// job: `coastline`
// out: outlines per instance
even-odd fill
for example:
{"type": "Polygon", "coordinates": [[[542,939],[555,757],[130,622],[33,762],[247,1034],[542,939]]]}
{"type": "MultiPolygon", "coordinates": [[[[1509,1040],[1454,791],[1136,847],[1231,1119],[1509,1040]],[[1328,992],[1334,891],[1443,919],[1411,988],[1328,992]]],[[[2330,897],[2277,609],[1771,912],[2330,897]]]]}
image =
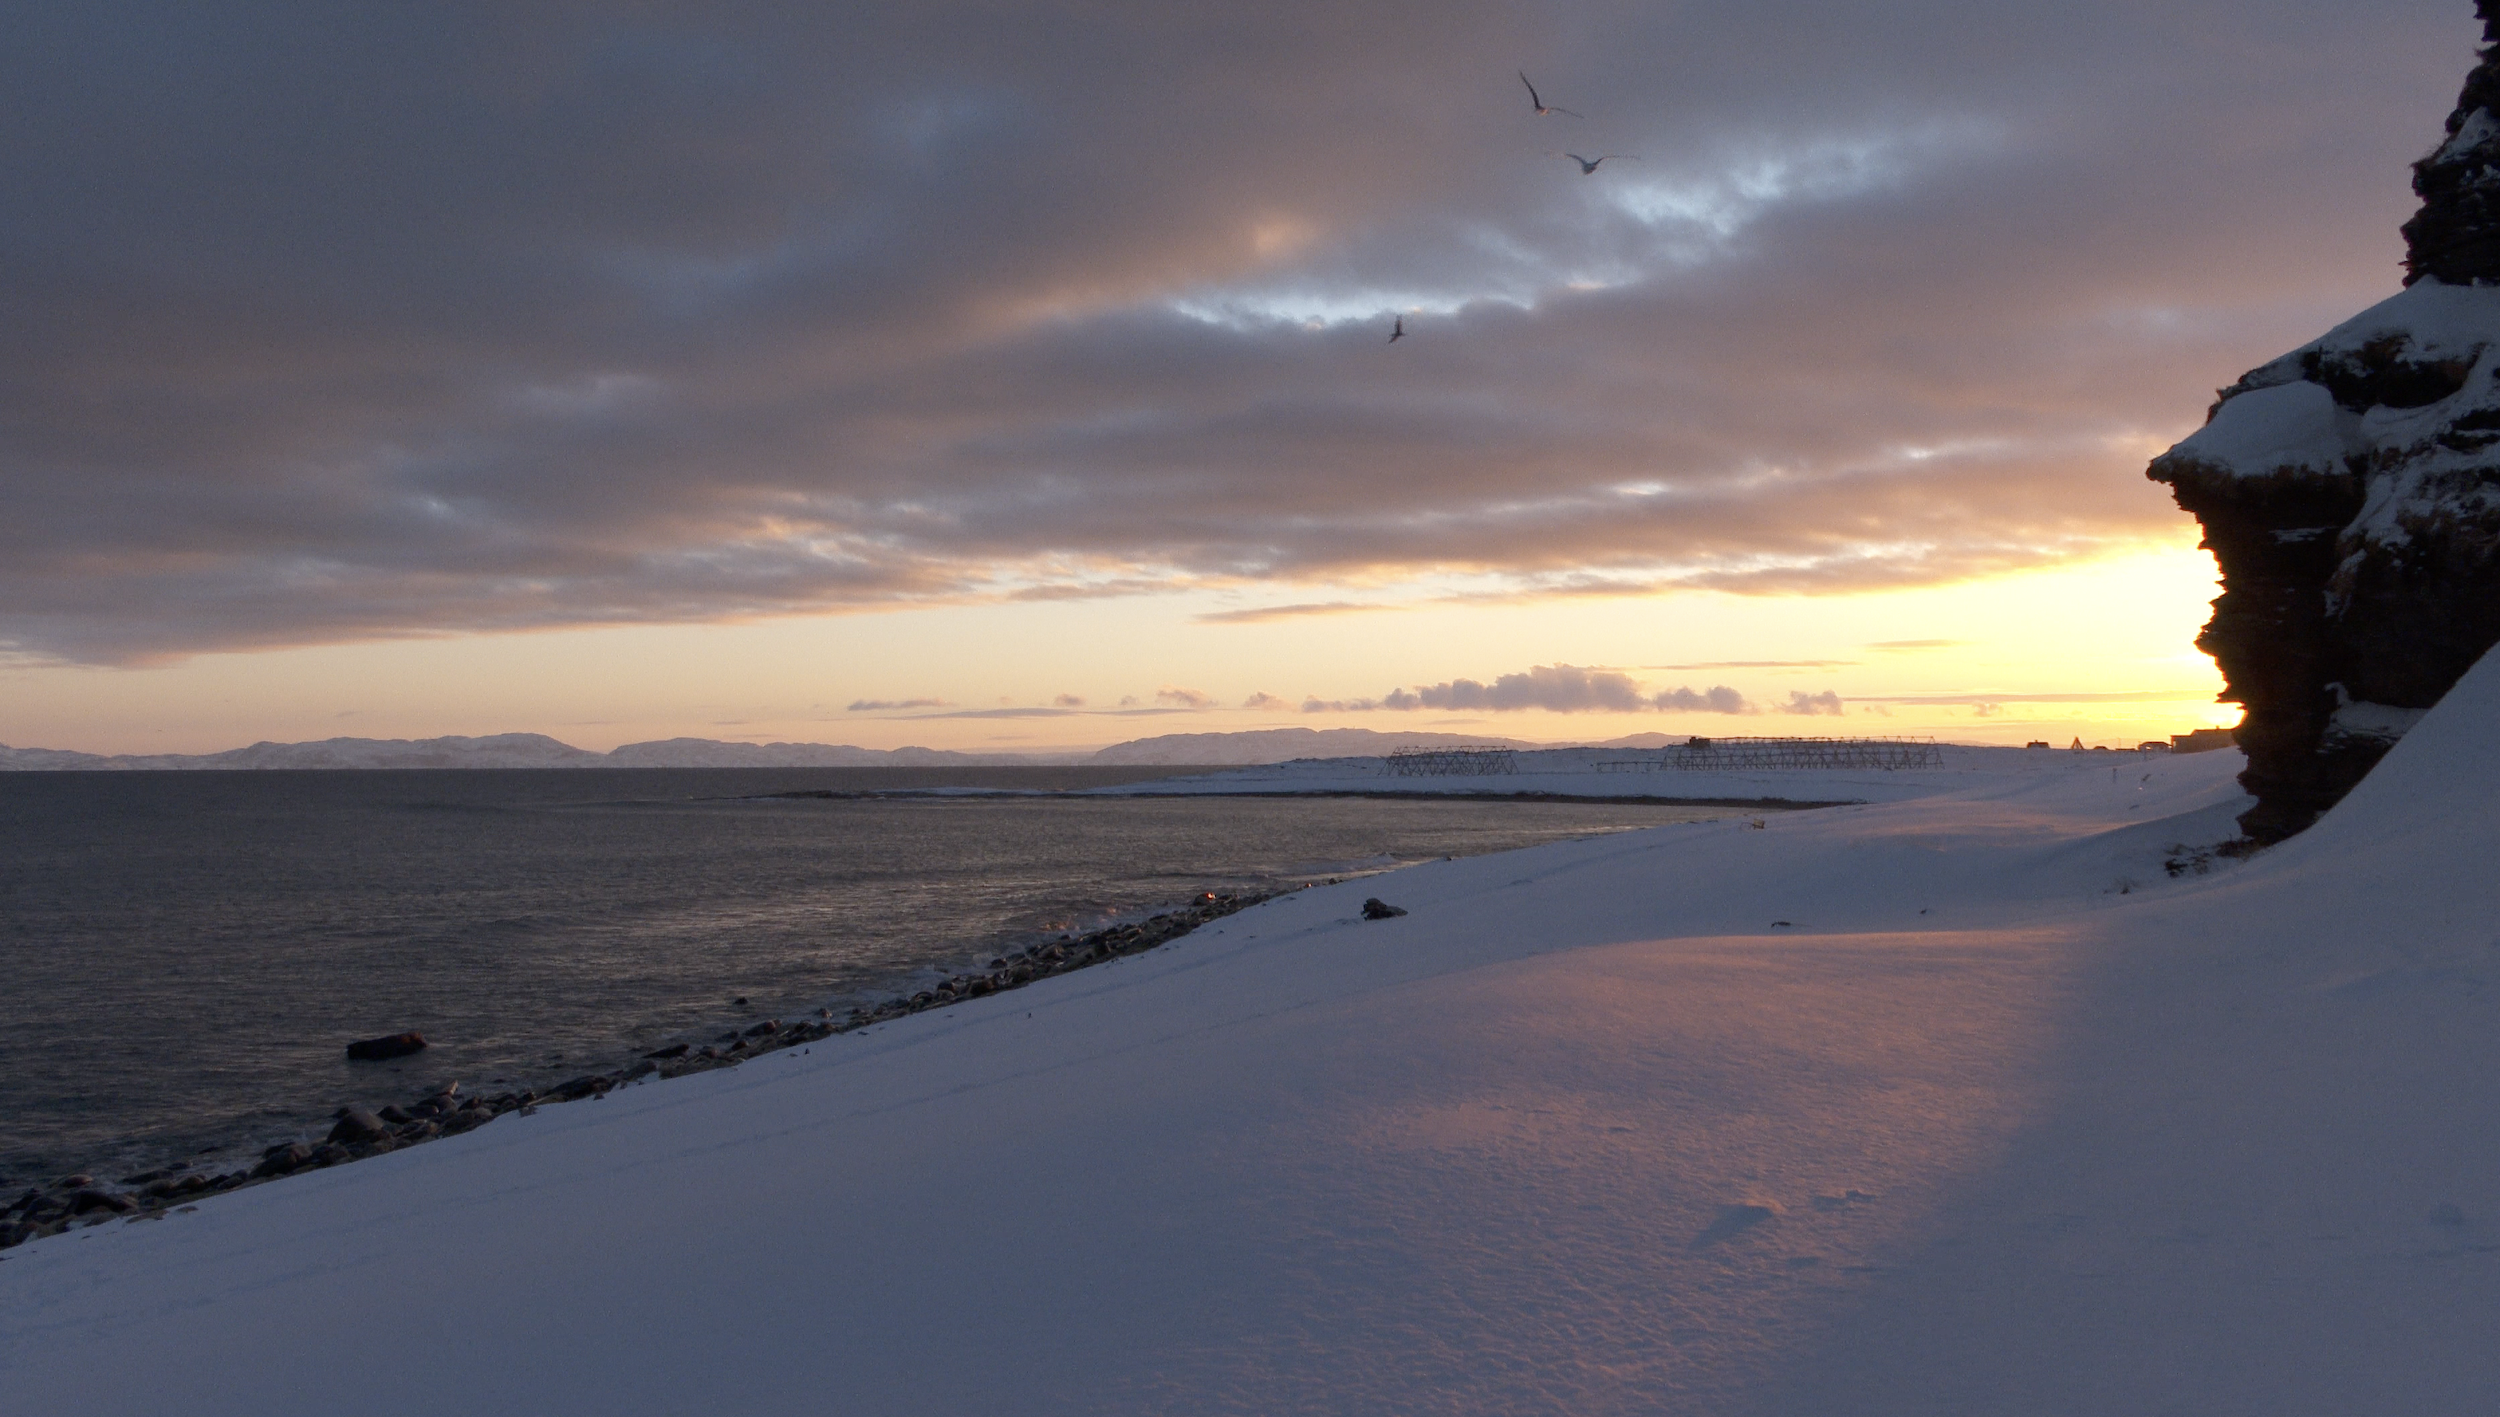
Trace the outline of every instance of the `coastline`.
{"type": "Polygon", "coordinates": [[[1395,878],[1290,892],[1117,963],[912,1013],[730,1067],[499,1121],[458,1138],[211,1199],[181,1226],[95,1226],[12,1251],[0,1265],[0,1379],[29,1406],[146,1412],[180,1389],[208,1414],[285,1410],[345,1352],[390,1409],[596,1415],[697,1410],[736,1372],[876,1412],[1401,1411],[1426,1389],[1467,1410],[1772,1411],[2467,1410],[2500,1368],[2473,1328],[2500,1293],[2490,1002],[2474,989],[2500,884],[2470,868],[2491,850],[2494,681],[2430,717],[2342,809],[2295,842],[2175,877],[2163,861],[2234,831],[2237,754],[2147,760],[2131,771],[1998,775],[1928,800],[1690,824],[1416,865],[1395,878]],[[1367,920],[1368,891],[1408,913],[1367,920]]]}
{"type": "Polygon", "coordinates": [[[1025,987],[1034,982],[1149,950],[1274,895],[1203,892],[1188,905],[1078,935],[1066,935],[998,956],[982,971],[955,973],[922,990],[851,1010],[837,1022],[830,1007],[786,1026],[777,1020],[735,1028],[701,1047],[685,1041],[635,1056],[610,1069],[577,1076],[541,1092],[527,1089],[480,1096],[454,1081],[408,1104],[339,1108],[331,1131],[319,1144],[299,1140],[266,1147],[252,1167],[222,1172],[197,1171],[178,1162],[106,1183],[90,1171],[74,1171],[46,1185],[29,1187],[0,1208],[0,1252],[48,1236],[122,1220],[148,1220],[193,1210],[199,1200],[310,1170],[335,1167],[465,1133],[507,1114],[534,1115],[542,1105],[602,1099],[618,1087],[737,1067],[746,1061],[887,1021],[1025,987]]]}

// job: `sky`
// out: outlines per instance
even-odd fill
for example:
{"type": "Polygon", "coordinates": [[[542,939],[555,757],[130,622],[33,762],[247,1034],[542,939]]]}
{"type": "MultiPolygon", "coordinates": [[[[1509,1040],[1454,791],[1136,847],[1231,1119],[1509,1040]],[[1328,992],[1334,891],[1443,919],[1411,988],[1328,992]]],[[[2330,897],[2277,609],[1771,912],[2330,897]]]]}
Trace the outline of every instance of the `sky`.
{"type": "Polygon", "coordinates": [[[2237,719],[2193,639],[2215,586],[2194,525],[2142,468],[2200,423],[2217,387],[2398,289],[2410,161],[2435,144],[2479,33],[2465,0],[1891,3],[1266,4],[516,5],[479,3],[13,6],[0,84],[0,743],[105,752],[210,751],[261,739],[542,731],[587,748],[671,736],[1042,752],[1169,732],[1351,726],[1568,741],[1652,731],[2126,742],[2237,719]]]}

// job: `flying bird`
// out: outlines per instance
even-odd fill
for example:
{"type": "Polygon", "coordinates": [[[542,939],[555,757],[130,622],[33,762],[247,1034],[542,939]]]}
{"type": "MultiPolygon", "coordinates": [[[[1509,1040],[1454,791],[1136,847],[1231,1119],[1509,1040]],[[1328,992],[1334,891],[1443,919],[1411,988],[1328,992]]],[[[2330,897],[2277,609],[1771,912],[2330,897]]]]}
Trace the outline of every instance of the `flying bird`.
{"type": "Polygon", "coordinates": [[[1389,337],[1388,342],[1392,344],[1405,337],[1402,314],[1394,318],[1393,333],[1389,337]]]}
{"type": "Polygon", "coordinates": [[[1585,116],[1569,109],[1544,104],[1534,87],[1522,70],[1518,75],[1529,91],[1535,115],[1541,117],[1559,114],[1580,118],[1585,116]]]}
{"type": "Polygon", "coordinates": [[[1559,154],[1570,158],[1579,164],[1583,175],[1592,175],[1596,173],[1600,164],[1608,160],[1638,160],[1637,155],[1604,154],[1594,158],[1587,158],[1566,152],[1559,154]]]}

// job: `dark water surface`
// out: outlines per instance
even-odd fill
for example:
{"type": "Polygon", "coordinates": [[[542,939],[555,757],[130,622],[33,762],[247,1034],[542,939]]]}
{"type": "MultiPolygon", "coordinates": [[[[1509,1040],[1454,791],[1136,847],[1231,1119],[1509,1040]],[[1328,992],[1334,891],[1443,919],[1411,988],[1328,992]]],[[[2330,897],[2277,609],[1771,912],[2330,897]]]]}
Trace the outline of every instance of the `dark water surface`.
{"type": "Polygon", "coordinates": [[[1708,809],[1616,803],[1182,797],[928,796],[774,799],[761,794],[996,787],[1044,793],[1154,778],[1192,769],[841,769],[0,773],[0,1184],[26,1185],[78,1167],[109,1175],[320,1132],[336,1106],[408,1100],[453,1077],[472,1088],[542,1086],[674,1040],[892,993],[917,977],[985,960],[1001,946],[1145,913],[1205,890],[1266,890],[1324,877],[1717,814],[1708,809]],[[346,1040],[409,1029],[428,1036],[426,1053],[382,1065],[345,1062],[346,1040]]]}

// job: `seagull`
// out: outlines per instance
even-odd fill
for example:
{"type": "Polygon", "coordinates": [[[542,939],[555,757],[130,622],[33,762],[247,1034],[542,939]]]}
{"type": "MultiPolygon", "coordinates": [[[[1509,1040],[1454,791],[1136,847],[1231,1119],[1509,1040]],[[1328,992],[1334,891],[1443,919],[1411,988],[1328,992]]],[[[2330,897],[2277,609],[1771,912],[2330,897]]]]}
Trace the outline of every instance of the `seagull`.
{"type": "Polygon", "coordinates": [[[1519,75],[1530,94],[1534,113],[1540,117],[1561,114],[1578,118],[1585,116],[1569,109],[1545,105],[1524,72],[1520,70],[1519,75]]]}
{"type": "Polygon", "coordinates": [[[1630,160],[1638,160],[1636,155],[1604,154],[1592,159],[1568,152],[1559,154],[1570,158],[1579,164],[1583,175],[1592,175],[1596,173],[1600,164],[1609,159],[1630,160]]]}
{"type": "Polygon", "coordinates": [[[1395,317],[1392,334],[1389,336],[1388,343],[1394,343],[1405,336],[1402,315],[1395,317]]]}

